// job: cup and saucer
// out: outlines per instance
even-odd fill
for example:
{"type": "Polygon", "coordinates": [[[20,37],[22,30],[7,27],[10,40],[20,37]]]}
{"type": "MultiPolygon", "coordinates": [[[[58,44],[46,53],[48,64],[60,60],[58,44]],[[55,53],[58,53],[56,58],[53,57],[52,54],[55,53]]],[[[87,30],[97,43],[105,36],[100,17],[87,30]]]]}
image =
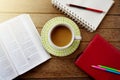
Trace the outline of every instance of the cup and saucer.
{"type": "Polygon", "coordinates": [[[56,17],[52,19],[47,22],[42,29],[41,34],[41,40],[44,48],[51,54],[55,56],[64,57],[62,56],[67,56],[71,54],[77,49],[79,45],[81,40],[81,36],[80,31],[78,27],[73,21],[68,18],[64,17],[56,17]]]}

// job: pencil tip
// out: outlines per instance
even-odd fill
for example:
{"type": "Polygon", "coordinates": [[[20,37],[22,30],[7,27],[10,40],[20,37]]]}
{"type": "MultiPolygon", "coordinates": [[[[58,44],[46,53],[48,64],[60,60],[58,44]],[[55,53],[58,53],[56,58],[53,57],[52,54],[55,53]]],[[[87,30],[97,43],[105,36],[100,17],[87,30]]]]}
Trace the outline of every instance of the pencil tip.
{"type": "Polygon", "coordinates": [[[91,67],[96,67],[93,65],[91,65],[91,67]]]}
{"type": "Polygon", "coordinates": [[[71,4],[66,4],[68,6],[71,4]]]}
{"type": "Polygon", "coordinates": [[[100,12],[103,13],[107,13],[104,11],[100,12]]]}

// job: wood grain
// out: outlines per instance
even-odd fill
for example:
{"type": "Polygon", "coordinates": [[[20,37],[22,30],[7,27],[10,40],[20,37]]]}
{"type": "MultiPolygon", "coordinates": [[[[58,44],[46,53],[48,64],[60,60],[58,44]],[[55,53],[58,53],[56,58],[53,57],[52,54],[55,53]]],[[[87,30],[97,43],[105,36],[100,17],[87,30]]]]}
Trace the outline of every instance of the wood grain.
{"type": "Polygon", "coordinates": [[[58,11],[54,8],[52,7],[51,0],[43,0],[45,1],[41,0],[0,0],[0,11],[3,12],[9,13],[7,12],[16,13],[58,13],[58,11]]]}
{"type": "Polygon", "coordinates": [[[94,80],[92,78],[88,77],[81,77],[83,78],[75,77],[70,77],[68,78],[17,78],[17,80],[94,80]]]}
{"type": "MultiPolygon", "coordinates": [[[[76,59],[86,47],[94,36],[98,33],[99,34],[104,37],[107,41],[120,50],[120,0],[114,0],[115,2],[115,3],[103,20],[102,22],[96,31],[92,33],[88,32],[84,29],[80,28],[81,33],[83,38],[78,48],[72,55],[65,57],[60,58],[58,57],[52,56],[52,59],[51,59],[44,63],[31,70],[24,74],[16,78],[15,80],[93,80],[93,79],[89,77],[86,73],[74,65],[74,62],[76,59]]],[[[51,3],[51,0],[0,0],[0,22],[6,21],[7,20],[20,14],[26,13],[30,15],[34,23],[40,34],[41,31],[45,23],[49,20],[54,17],[61,16],[66,16],[54,8],[53,7],[51,3]]]]}
{"type": "MultiPolygon", "coordinates": [[[[106,15],[105,17],[99,26],[98,29],[111,29],[115,28],[116,29],[120,29],[120,25],[119,27],[120,21],[120,16],[118,15],[113,16],[115,15],[106,15]]],[[[30,14],[31,17],[36,27],[42,29],[42,28],[46,22],[52,18],[62,16],[67,17],[65,15],[61,14],[30,14]]],[[[16,14],[8,13],[10,14],[0,13],[0,22],[2,22],[9,19],[14,17],[18,15],[19,15],[21,14],[16,14]]]]}
{"type": "MultiPolygon", "coordinates": [[[[42,13],[61,13],[59,12],[54,8],[52,7],[51,0],[43,0],[45,1],[41,0],[0,0],[0,10],[1,12],[10,13],[8,12],[15,13],[39,13],[37,14],[42,13]]],[[[111,14],[119,14],[120,12],[120,1],[118,0],[114,0],[115,2],[115,3],[111,9],[112,10],[108,13],[111,14]]]]}

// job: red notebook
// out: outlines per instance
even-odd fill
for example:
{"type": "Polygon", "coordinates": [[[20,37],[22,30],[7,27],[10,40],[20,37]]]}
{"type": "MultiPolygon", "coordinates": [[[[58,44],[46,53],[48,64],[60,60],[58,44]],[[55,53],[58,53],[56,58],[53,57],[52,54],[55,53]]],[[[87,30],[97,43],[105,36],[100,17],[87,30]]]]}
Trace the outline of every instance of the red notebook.
{"type": "Polygon", "coordinates": [[[120,80],[120,75],[108,72],[103,71],[101,70],[95,69],[92,67],[90,66],[93,65],[103,65],[115,68],[120,70],[120,50],[118,50],[118,49],[114,47],[110,44],[103,38],[102,38],[98,33],[88,45],[86,49],[84,51],[75,62],[76,65],[92,77],[96,80],[120,80]]]}

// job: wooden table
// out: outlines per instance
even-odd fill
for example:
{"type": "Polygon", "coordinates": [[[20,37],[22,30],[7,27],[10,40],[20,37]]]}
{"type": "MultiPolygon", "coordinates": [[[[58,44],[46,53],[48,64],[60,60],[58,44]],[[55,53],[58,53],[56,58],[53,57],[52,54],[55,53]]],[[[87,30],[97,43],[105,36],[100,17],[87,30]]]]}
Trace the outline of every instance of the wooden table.
{"type": "MultiPolygon", "coordinates": [[[[40,65],[26,73],[16,78],[15,80],[18,79],[27,80],[31,79],[34,80],[38,79],[37,80],[73,80],[93,80],[93,79],[89,77],[86,73],[79,69],[74,65],[74,62],[77,56],[78,55],[85,49],[87,45],[96,33],[98,33],[101,35],[108,41],[112,44],[119,49],[120,49],[120,0],[115,0],[115,4],[114,5],[104,19],[97,30],[95,32],[91,33],[83,29],[81,29],[82,36],[83,38],[79,47],[72,55],[66,57],[62,57],[62,58],[52,56],[52,59],[48,61],[41,65],[40,65]]],[[[27,13],[31,16],[33,21],[37,28],[37,29],[39,32],[40,33],[43,26],[46,22],[47,21],[54,17],[59,16],[64,16],[64,15],[54,8],[53,8],[51,4],[51,0],[0,0],[0,22],[2,22],[6,20],[16,16],[23,13],[27,13]]]]}

